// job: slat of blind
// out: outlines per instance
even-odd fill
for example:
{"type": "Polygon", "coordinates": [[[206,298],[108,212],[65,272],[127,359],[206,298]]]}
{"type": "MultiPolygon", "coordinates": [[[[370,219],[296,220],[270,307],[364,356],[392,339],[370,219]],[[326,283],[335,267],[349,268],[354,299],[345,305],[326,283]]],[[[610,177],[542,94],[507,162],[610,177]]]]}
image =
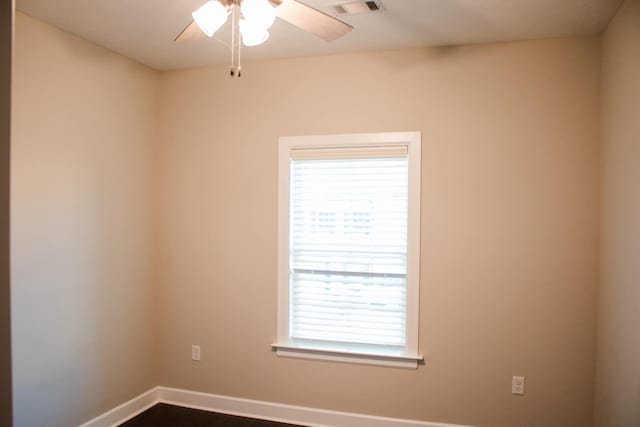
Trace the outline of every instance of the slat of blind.
{"type": "Polygon", "coordinates": [[[291,337],[296,339],[321,340],[390,346],[401,346],[406,344],[407,200],[408,171],[406,147],[377,147],[373,149],[333,149],[293,150],[291,169],[290,233],[291,337]],[[368,154],[370,158],[361,158],[368,154]]]}
{"type": "Polygon", "coordinates": [[[403,145],[396,146],[346,147],[324,148],[313,148],[291,149],[290,154],[292,160],[346,159],[369,158],[381,158],[406,157],[408,152],[408,147],[403,145]]]}

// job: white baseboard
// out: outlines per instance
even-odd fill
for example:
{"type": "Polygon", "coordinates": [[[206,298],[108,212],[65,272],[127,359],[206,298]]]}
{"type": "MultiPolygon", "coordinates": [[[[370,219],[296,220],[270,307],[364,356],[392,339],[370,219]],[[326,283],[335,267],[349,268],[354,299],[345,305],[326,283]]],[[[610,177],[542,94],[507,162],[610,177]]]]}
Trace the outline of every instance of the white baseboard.
{"type": "Polygon", "coordinates": [[[79,427],[115,427],[157,403],[164,403],[227,414],[261,419],[292,424],[316,427],[473,427],[459,425],[373,416],[361,414],[334,411],[231,397],[159,386],[84,424],[79,427]]]}
{"type": "Polygon", "coordinates": [[[158,403],[158,387],[155,387],[120,405],[79,426],[80,427],[110,427],[119,425],[158,403]]]}

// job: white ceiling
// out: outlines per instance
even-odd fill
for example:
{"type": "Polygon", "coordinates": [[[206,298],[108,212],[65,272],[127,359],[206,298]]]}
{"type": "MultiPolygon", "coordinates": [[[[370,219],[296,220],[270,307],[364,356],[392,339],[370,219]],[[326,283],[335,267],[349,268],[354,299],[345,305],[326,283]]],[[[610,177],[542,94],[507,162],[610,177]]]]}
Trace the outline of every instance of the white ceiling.
{"type": "MultiPolygon", "coordinates": [[[[424,46],[437,46],[597,34],[603,31],[623,0],[382,0],[385,12],[357,15],[341,15],[341,19],[354,26],[354,30],[342,39],[328,43],[279,19],[271,29],[271,39],[261,46],[243,49],[243,61],[254,60],[424,46]]],[[[206,1],[203,0],[16,0],[17,9],[39,19],[157,69],[164,70],[203,66],[228,62],[230,53],[225,45],[213,39],[175,44],[172,39],[191,21],[190,13],[206,1]]],[[[299,0],[332,15],[332,9],[327,6],[339,0],[299,0]]],[[[230,27],[228,23],[215,35],[224,40],[229,40],[230,27]]]]}

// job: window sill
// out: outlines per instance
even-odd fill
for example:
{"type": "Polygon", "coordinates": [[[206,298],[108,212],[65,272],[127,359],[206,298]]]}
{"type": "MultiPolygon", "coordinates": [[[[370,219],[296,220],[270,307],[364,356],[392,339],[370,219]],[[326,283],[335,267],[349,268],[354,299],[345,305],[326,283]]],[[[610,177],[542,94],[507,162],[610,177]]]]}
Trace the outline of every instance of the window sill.
{"type": "Polygon", "coordinates": [[[424,358],[418,355],[414,356],[409,356],[389,354],[371,354],[320,348],[304,347],[285,345],[273,344],[272,348],[278,356],[328,361],[382,366],[409,369],[416,369],[419,363],[424,362],[424,358]]]}

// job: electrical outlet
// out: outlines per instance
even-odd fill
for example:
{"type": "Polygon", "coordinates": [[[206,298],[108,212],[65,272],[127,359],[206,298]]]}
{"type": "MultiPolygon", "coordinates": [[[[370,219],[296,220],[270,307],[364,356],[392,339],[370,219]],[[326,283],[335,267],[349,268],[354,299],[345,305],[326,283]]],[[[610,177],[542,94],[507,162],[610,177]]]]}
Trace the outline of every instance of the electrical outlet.
{"type": "Polygon", "coordinates": [[[196,345],[192,345],[192,360],[195,361],[200,361],[201,359],[201,350],[200,346],[196,345]]]}
{"type": "Polygon", "coordinates": [[[521,376],[513,376],[512,379],[512,394],[517,395],[524,395],[525,393],[525,377],[521,376]]]}

